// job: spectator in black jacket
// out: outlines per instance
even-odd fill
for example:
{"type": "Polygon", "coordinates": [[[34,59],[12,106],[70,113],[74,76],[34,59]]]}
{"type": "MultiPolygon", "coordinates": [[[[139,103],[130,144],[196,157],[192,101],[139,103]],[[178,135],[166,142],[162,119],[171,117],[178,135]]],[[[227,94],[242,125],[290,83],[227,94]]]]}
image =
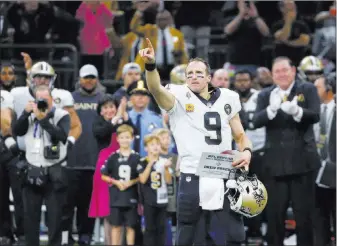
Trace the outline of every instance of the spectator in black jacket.
{"type": "Polygon", "coordinates": [[[119,105],[118,100],[110,95],[106,95],[98,102],[97,111],[99,115],[93,124],[93,133],[97,141],[99,151],[109,146],[111,142],[111,138],[113,133],[115,133],[117,128],[122,124],[127,124],[134,127],[132,122],[129,117],[126,111],[127,101],[125,97],[122,98],[119,105]]]}

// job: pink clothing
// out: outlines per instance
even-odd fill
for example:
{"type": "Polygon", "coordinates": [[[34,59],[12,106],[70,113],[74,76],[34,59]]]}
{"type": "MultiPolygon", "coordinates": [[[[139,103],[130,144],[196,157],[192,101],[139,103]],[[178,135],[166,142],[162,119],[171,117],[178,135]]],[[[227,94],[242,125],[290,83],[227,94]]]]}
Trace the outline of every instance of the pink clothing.
{"type": "Polygon", "coordinates": [[[91,199],[88,216],[93,218],[100,217],[107,217],[110,213],[110,204],[109,189],[109,185],[101,179],[101,171],[100,173],[101,168],[109,156],[115,151],[119,148],[116,138],[116,133],[112,134],[111,142],[110,146],[100,151],[93,180],[93,189],[91,199]]]}
{"type": "Polygon", "coordinates": [[[103,54],[106,49],[110,47],[110,41],[106,33],[105,28],[112,28],[113,19],[113,15],[109,9],[102,3],[97,9],[96,14],[94,14],[90,8],[86,3],[82,2],[77,10],[76,14],[76,18],[84,22],[84,27],[80,30],[80,35],[81,53],[89,55],[99,55],[103,54]]]}

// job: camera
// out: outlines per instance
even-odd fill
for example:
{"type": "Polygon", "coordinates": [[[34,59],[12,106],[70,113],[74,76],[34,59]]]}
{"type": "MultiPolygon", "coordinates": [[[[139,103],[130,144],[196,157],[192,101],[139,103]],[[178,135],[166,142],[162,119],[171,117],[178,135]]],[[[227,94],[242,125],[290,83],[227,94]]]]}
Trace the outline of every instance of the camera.
{"type": "Polygon", "coordinates": [[[60,158],[60,150],[59,145],[50,145],[52,146],[48,146],[44,147],[44,158],[50,160],[56,160],[60,158]]]}
{"type": "Polygon", "coordinates": [[[47,100],[43,99],[37,99],[36,102],[38,110],[42,111],[40,112],[45,112],[48,108],[48,104],[47,100]]]}

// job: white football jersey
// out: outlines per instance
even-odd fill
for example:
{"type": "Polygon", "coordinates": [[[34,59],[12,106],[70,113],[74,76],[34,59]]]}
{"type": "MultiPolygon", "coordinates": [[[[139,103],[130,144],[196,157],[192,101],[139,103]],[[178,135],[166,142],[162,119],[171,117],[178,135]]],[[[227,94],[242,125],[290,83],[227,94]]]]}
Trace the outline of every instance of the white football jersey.
{"type": "MultiPolygon", "coordinates": [[[[25,86],[23,87],[18,87],[11,89],[11,93],[14,99],[14,110],[16,113],[17,117],[20,117],[26,106],[29,101],[33,101],[35,100],[31,94],[29,90],[29,87],[25,86]]],[[[74,100],[70,92],[66,90],[62,89],[58,89],[54,88],[51,93],[52,95],[55,107],[58,108],[70,107],[74,106],[74,100]]],[[[25,149],[25,145],[23,137],[18,137],[17,140],[19,148],[24,151],[25,149]]]]}
{"type": "Polygon", "coordinates": [[[0,108],[3,109],[8,108],[14,110],[14,99],[12,95],[8,91],[4,90],[0,90],[0,108]]]}
{"type": "MultiPolygon", "coordinates": [[[[265,127],[263,127],[256,129],[252,130],[246,129],[246,133],[248,137],[252,142],[253,147],[252,150],[255,151],[262,149],[265,145],[266,134],[265,127]]],[[[252,94],[253,93],[250,97],[246,102],[242,103],[243,109],[246,113],[248,113],[249,126],[250,128],[254,128],[252,121],[257,105],[257,100],[259,92],[260,91],[254,90],[256,89],[251,89],[252,94]]]]}
{"type": "Polygon", "coordinates": [[[207,152],[220,153],[226,150],[232,150],[232,134],[229,122],[241,109],[241,104],[237,93],[228,89],[222,88],[217,89],[210,99],[207,101],[196,95],[185,85],[177,85],[169,84],[166,88],[175,96],[176,100],[173,108],[168,112],[170,124],[177,146],[180,159],[180,172],[187,173],[195,174],[197,169],[202,153],[207,152]]]}

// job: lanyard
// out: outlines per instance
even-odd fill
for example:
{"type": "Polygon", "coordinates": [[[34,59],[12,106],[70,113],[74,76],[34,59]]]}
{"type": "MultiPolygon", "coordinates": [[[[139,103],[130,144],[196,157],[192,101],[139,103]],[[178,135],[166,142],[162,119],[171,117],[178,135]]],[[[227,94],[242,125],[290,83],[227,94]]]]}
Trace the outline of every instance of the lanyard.
{"type": "Polygon", "coordinates": [[[34,138],[37,138],[38,122],[35,122],[34,126],[34,130],[33,134],[34,138]]]}

